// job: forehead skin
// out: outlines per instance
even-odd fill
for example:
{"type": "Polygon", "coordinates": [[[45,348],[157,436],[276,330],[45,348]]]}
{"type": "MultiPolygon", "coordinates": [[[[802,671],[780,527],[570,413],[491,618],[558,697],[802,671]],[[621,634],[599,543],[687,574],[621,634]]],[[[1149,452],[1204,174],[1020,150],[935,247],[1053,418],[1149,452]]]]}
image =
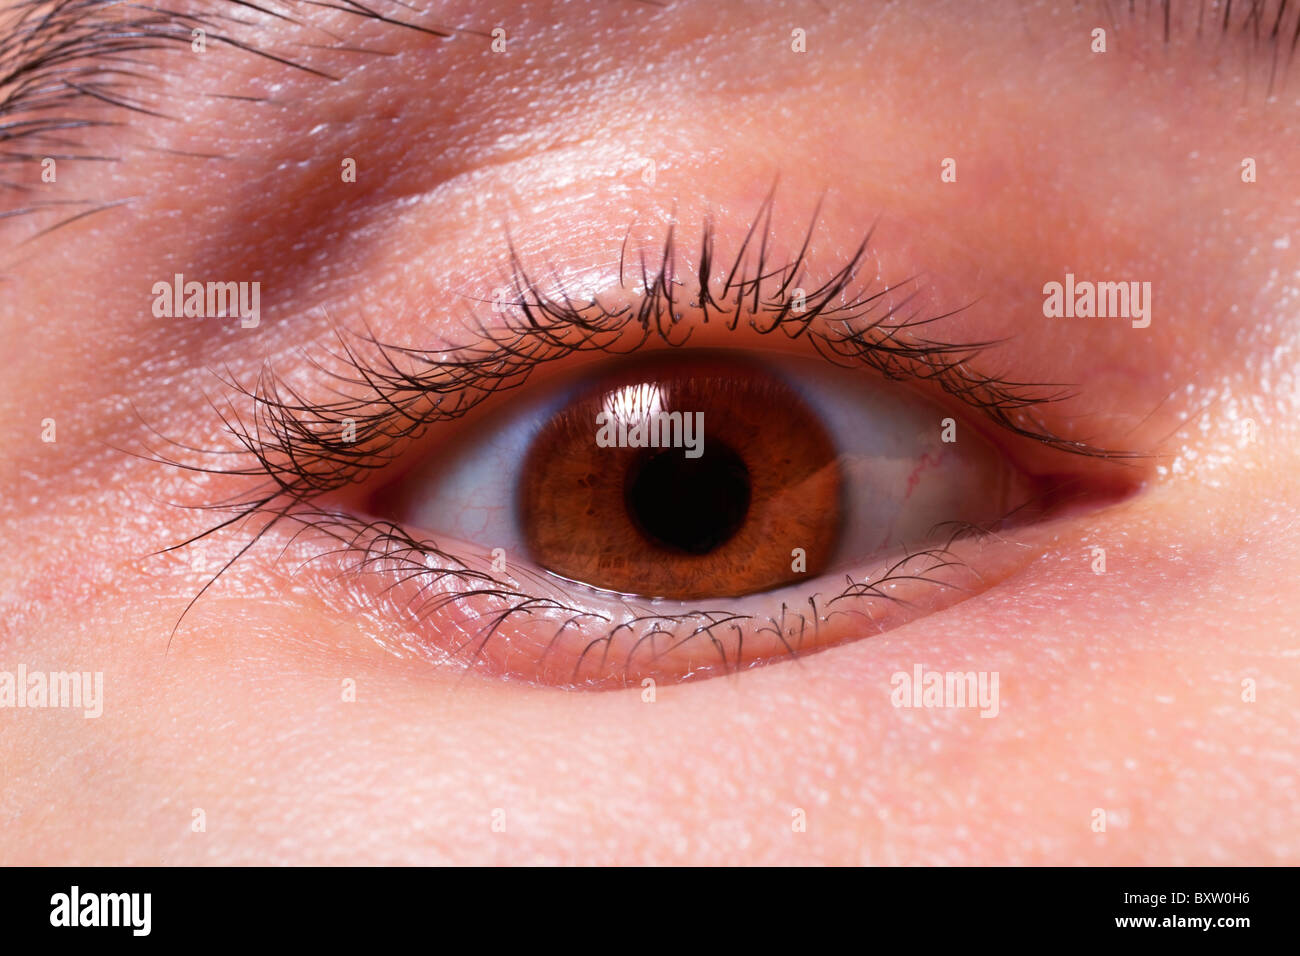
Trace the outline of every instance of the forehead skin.
{"type": "MultiPolygon", "coordinates": [[[[11,558],[0,571],[4,667],[105,671],[106,715],[74,723],[56,711],[0,712],[8,863],[403,862],[1273,863],[1296,859],[1297,599],[1279,585],[1300,570],[1296,416],[1297,88],[1287,77],[1289,34],[1275,47],[1241,30],[1198,29],[1194,10],[1179,11],[1167,42],[1160,23],[1074,3],[645,4],[459,3],[392,13],[451,37],[295,4],[296,24],[243,12],[244,24],[218,23],[204,54],[181,44],[143,54],[151,80],[118,78],[119,89],[168,114],[79,133],[77,150],[115,162],[63,161],[44,198],[125,203],[37,236],[66,216],[55,210],[0,220],[0,328],[19,356],[0,386],[0,473],[14,492],[0,507],[11,558]],[[160,502],[180,486],[155,465],[112,453],[140,432],[133,410],[200,445],[220,430],[204,398],[216,366],[249,373],[362,318],[383,338],[407,342],[455,334],[467,298],[489,298],[507,260],[506,230],[523,255],[604,289],[624,238],[657,243],[672,216],[693,236],[706,212],[733,247],[778,176],[776,230],[794,245],[822,194],[824,255],[849,251],[878,218],[873,255],[884,282],[922,273],[937,307],[980,301],[942,326],[955,340],[1007,339],[995,359],[1020,380],[1074,383],[1078,396],[1050,414],[1073,436],[1159,450],[1141,497],[1079,520],[1024,573],[961,604],[875,638],[731,679],[660,688],[652,705],[635,692],[593,695],[465,683],[386,656],[365,637],[391,622],[343,620],[266,556],[252,558],[200,604],[165,656],[170,628],[204,576],[149,554],[202,522],[160,502]],[[262,282],[260,328],[153,319],[148,289],[176,273],[262,282]],[[1153,283],[1152,325],[1043,316],[1043,285],[1066,274],[1153,283]],[[890,676],[919,664],[938,671],[990,670],[1001,674],[1001,715],[890,707],[890,676]],[[219,41],[224,33],[338,80],[287,66],[219,41]],[[354,706],[337,702],[342,678],[361,688],[354,706]],[[44,418],[59,422],[56,445],[37,441],[44,418]],[[1108,833],[1091,828],[1095,808],[1114,812],[1108,833]],[[1093,28],[1107,29],[1107,53],[1091,52],[1093,28]],[[1093,547],[1106,548],[1107,573],[1092,573],[1093,547]],[[357,183],[341,182],[343,159],[356,159],[357,183]],[[190,832],[193,809],[206,811],[208,831],[190,832]],[[793,809],[807,812],[807,832],[791,832],[793,809]],[[507,833],[490,829],[495,808],[507,811],[507,833]],[[793,29],[806,31],[806,53],[791,50],[793,29]]],[[[76,115],[125,120],[120,107],[83,102],[76,115]]],[[[39,165],[16,174],[40,189],[39,165]]]]}

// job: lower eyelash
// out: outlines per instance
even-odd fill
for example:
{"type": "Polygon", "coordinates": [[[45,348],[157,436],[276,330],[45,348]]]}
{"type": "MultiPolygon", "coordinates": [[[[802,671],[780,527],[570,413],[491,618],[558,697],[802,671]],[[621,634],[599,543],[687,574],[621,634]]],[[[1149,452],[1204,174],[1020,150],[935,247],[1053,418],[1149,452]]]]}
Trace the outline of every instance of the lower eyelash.
{"type": "MultiPolygon", "coordinates": [[[[418,540],[394,523],[325,510],[287,511],[285,519],[301,524],[281,550],[283,555],[303,536],[321,535],[339,546],[316,549],[298,567],[322,561],[336,569],[332,577],[376,578],[379,597],[423,627],[435,619],[455,618],[463,641],[436,649],[438,659],[460,663],[466,673],[478,671],[564,689],[616,689],[638,684],[643,678],[677,681],[728,675],[784,657],[793,658],[834,645],[821,642],[821,631],[841,616],[875,619],[866,609],[875,603],[908,604],[888,591],[903,581],[941,589],[961,587],[938,576],[951,568],[976,573],[951,550],[959,539],[992,535],[992,529],[957,523],[945,543],[904,553],[870,581],[845,577],[844,587],[828,598],[812,593],[799,608],[783,602],[775,615],[761,615],[723,608],[658,611],[625,596],[605,596],[610,614],[583,608],[562,592],[553,578],[518,568],[511,576],[492,573],[489,558],[457,556],[426,540],[418,540]],[[536,628],[555,625],[534,670],[501,669],[488,660],[489,642],[507,640],[500,633],[523,619],[536,628]],[[584,645],[572,664],[542,680],[557,644],[567,636],[584,645]],[[694,643],[704,650],[703,661],[681,674],[654,667],[669,654],[690,654],[694,643]],[[777,657],[745,658],[745,641],[780,645],[777,657]],[[531,594],[520,581],[531,579],[537,588],[531,594]]],[[[445,636],[448,628],[440,622],[439,633],[445,636]]]]}
{"type": "MultiPolygon", "coordinates": [[[[434,422],[459,418],[497,390],[522,383],[534,367],[578,351],[624,352],[617,339],[627,329],[642,344],[654,334],[669,345],[681,345],[689,334],[678,327],[676,262],[671,231],[655,270],[639,261],[643,291],[636,309],[607,310],[596,302],[575,302],[563,291],[544,293],[512,254],[511,269],[516,296],[503,331],[482,333],[478,347],[427,351],[384,344],[372,335],[338,335],[340,368],[315,367],[336,385],[337,400],[311,401],[265,369],[251,389],[231,380],[224,383],[251,402],[251,414],[242,415],[233,402],[218,411],[235,448],[214,451],[216,466],[185,459],[207,453],[154,434],[178,449],[179,458],[147,449],[147,458],[193,472],[263,480],[251,493],[201,508],[232,513],[213,528],[165,550],[177,550],[245,521],[266,521],[194,596],[173,629],[172,639],[193,604],[270,530],[286,519],[324,531],[349,548],[356,571],[366,572],[385,564],[399,572],[392,584],[422,594],[447,581],[460,582],[462,592],[440,593],[434,609],[481,599],[501,601],[505,614],[481,643],[515,615],[572,612],[597,619],[557,598],[532,595],[390,525],[306,507],[316,499],[385,466],[434,422]],[[354,422],[354,440],[341,440],[344,422],[354,422]]],[[[713,281],[714,237],[707,223],[697,261],[695,308],[715,314],[734,330],[745,316],[754,332],[806,338],[832,364],[869,366],[887,378],[929,380],[1008,431],[1063,452],[1098,458],[1131,459],[1142,455],[1093,447],[1022,423],[1021,415],[1064,396],[1034,386],[981,376],[968,366],[984,345],[946,345],[927,338],[909,342],[906,330],[935,321],[922,315],[900,316],[901,304],[884,304],[878,293],[852,291],[867,240],[832,278],[806,295],[806,312],[793,312],[791,288],[805,277],[805,259],[816,216],[796,260],[779,269],[767,262],[766,240],[758,247],[757,262],[746,252],[755,231],[770,224],[772,196],[767,197],[721,288],[713,281]],[[817,318],[830,323],[833,331],[811,330],[817,318]]],[[[711,673],[729,672],[744,664],[744,628],[788,634],[786,614],[799,636],[823,626],[848,601],[892,601],[892,596],[850,579],[843,590],[820,606],[814,594],[807,612],[782,609],[781,620],[727,612],[691,611],[666,615],[624,604],[642,630],[677,628],[720,649],[711,673]],[[738,633],[736,653],[730,656],[715,632],[721,627],[738,633]]],[[[630,625],[609,617],[603,642],[602,661],[630,625]]],[[[901,562],[940,558],[945,550],[921,549],[901,562]]],[[[579,666],[569,683],[583,684],[579,666]]],[[[957,567],[939,562],[933,572],[957,567]]]]}

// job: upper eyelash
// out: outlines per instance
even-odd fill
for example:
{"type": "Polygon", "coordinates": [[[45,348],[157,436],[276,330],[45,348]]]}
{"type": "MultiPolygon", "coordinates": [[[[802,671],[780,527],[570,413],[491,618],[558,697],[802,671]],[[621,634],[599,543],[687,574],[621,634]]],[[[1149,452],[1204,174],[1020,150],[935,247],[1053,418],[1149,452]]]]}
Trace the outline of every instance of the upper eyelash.
{"type": "MultiPolygon", "coordinates": [[[[642,285],[639,305],[608,308],[595,299],[575,301],[558,282],[549,293],[536,281],[510,246],[510,286],[514,294],[497,329],[478,324],[478,341],[468,346],[426,349],[383,343],[371,332],[336,331],[338,350],[326,350],[333,367],[311,358],[316,369],[343,388],[335,401],[310,401],[268,368],[249,387],[232,378],[223,381],[231,390],[251,402],[251,417],[241,415],[232,397],[219,413],[246,464],[233,467],[204,467],[155,454],[161,461],[197,471],[268,478],[270,483],[242,500],[243,510],[251,513],[283,502],[302,503],[350,484],[395,459],[406,442],[423,434],[431,425],[459,418],[495,392],[522,384],[536,367],[580,352],[629,353],[654,337],[671,346],[684,346],[682,284],[678,276],[674,229],[669,228],[658,265],[650,268],[643,254],[638,258],[642,285]],[[618,344],[630,329],[640,333],[630,346],[618,344]],[[353,425],[353,440],[342,438],[348,424],[353,425]]],[[[883,296],[908,284],[853,291],[872,232],[832,277],[804,294],[805,311],[796,312],[794,292],[804,275],[816,212],[795,260],[773,268],[766,243],[772,205],[770,193],[720,285],[711,274],[716,257],[713,226],[706,220],[692,283],[691,309],[725,318],[731,331],[745,319],[756,334],[805,338],[822,357],[841,366],[868,366],[891,380],[927,380],[1007,431],[1066,453],[1119,460],[1145,457],[1144,453],[1098,447],[1022,420],[1033,408],[1071,397],[1062,387],[1016,382],[974,371],[970,363],[994,342],[954,344],[907,334],[955,313],[901,315],[916,293],[887,305],[883,296]],[[753,258],[748,253],[761,226],[764,238],[753,258]],[[818,321],[832,329],[813,328],[818,321]]],[[[626,287],[625,258],[620,255],[620,283],[626,287]]]]}
{"type": "MultiPolygon", "coordinates": [[[[309,358],[317,370],[340,386],[338,400],[312,402],[266,367],[250,388],[231,378],[223,381],[233,392],[224,409],[214,405],[236,447],[210,451],[182,445],[153,430],[164,441],[191,454],[218,456],[216,465],[202,464],[148,450],[151,459],[194,472],[265,479],[252,492],[197,507],[230,513],[216,525],[162,551],[178,550],[256,515],[266,520],[190,601],[173,629],[172,638],[189,610],[224,573],[284,519],[348,532],[360,571],[414,552],[447,559],[434,576],[461,579],[468,588],[532,606],[539,600],[438,550],[435,543],[417,541],[397,526],[327,510],[305,511],[302,506],[387,465],[431,425],[463,416],[496,391],[517,386],[538,366],[578,352],[630,353],[655,336],[672,347],[686,344],[691,330],[682,331],[683,284],[678,274],[674,229],[669,228],[657,266],[639,254],[640,304],[609,309],[596,300],[575,301],[558,282],[549,293],[534,279],[510,245],[510,300],[500,326],[491,330],[478,320],[478,342],[466,347],[421,349],[382,343],[367,326],[364,332],[335,331],[339,350],[326,350],[332,364],[309,358]],[[252,411],[246,419],[235,405],[237,397],[249,399],[252,411]],[[629,329],[640,333],[630,347],[621,343],[629,329]],[[348,422],[355,426],[354,441],[343,438],[348,422]],[[239,464],[219,463],[232,454],[239,464]]],[[[712,277],[716,253],[712,223],[705,221],[688,306],[710,320],[710,311],[734,331],[743,320],[761,336],[778,332],[810,341],[818,354],[839,365],[867,365],[890,379],[927,379],[1006,430],[1064,452],[1093,457],[1121,459],[1144,457],[1141,453],[1104,449],[1020,423],[1014,415],[1069,395],[976,373],[968,363],[992,343],[950,344],[907,334],[948,315],[901,314],[916,293],[888,305],[884,295],[901,287],[853,290],[872,232],[833,276],[804,295],[805,311],[795,311],[793,291],[804,277],[817,211],[793,261],[772,267],[768,246],[773,198],[769,193],[723,279],[712,277]],[[748,253],[760,231],[756,254],[748,253]]],[[[717,612],[692,611],[674,615],[646,615],[639,620],[675,624],[699,618],[711,640],[717,612]]],[[[847,579],[844,591],[828,603],[877,590],[884,580],[864,583],[847,579]]],[[[948,548],[910,552],[899,565],[928,554],[943,568],[948,548]]],[[[620,257],[620,284],[626,288],[626,239],[620,257]]],[[[726,621],[753,620],[751,615],[722,615],[726,621]]],[[[410,573],[430,573],[423,563],[405,569],[410,573]]],[[[965,526],[962,535],[991,530],[965,526]]]]}

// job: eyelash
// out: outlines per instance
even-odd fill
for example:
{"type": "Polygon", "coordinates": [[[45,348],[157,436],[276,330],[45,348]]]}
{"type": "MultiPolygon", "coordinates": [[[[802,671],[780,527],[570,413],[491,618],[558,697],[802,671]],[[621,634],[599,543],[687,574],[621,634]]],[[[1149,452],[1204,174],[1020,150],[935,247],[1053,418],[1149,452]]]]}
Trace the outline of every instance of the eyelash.
{"type": "MultiPolygon", "coordinates": [[[[496,392],[522,385],[535,368],[576,353],[627,354],[655,339],[674,348],[686,344],[692,329],[683,327],[674,230],[669,229],[656,267],[639,254],[640,304],[610,310],[596,300],[576,301],[560,286],[548,293],[530,276],[511,244],[509,260],[511,299],[504,303],[504,325],[493,332],[478,322],[477,343],[465,348],[415,349],[382,343],[366,325],[364,333],[335,330],[339,348],[311,364],[340,387],[338,401],[311,402],[267,369],[250,388],[231,378],[222,380],[232,391],[225,410],[215,407],[236,449],[205,451],[167,442],[190,453],[241,457],[240,465],[211,467],[148,450],[147,458],[186,470],[268,480],[244,497],[197,507],[232,514],[213,527],[163,551],[180,550],[219,532],[265,517],[265,521],[193,597],[172,630],[172,640],[193,604],[273,528],[286,519],[300,524],[289,543],[314,530],[340,546],[317,553],[316,558],[343,557],[345,572],[388,574],[386,594],[413,585],[405,609],[419,619],[451,603],[486,598],[498,603],[469,668],[501,626],[515,614],[569,614],[548,647],[581,617],[599,618],[611,630],[587,644],[587,652],[604,644],[599,682],[613,642],[625,628],[643,628],[624,661],[624,675],[645,638],[691,628],[684,640],[708,639],[719,652],[722,672],[735,670],[715,630],[728,628],[737,634],[736,663],[742,661],[744,626],[755,626],[755,615],[704,609],[657,615],[624,601],[633,619],[615,625],[610,617],[572,607],[559,597],[531,594],[429,541],[418,540],[394,523],[306,505],[386,467],[434,424],[460,418],[496,392]],[[251,418],[242,417],[235,404],[240,398],[252,403],[251,418]],[[630,329],[639,335],[630,347],[621,343],[630,329]],[[355,428],[354,441],[343,438],[349,424],[355,428]]],[[[1143,458],[1138,453],[1099,448],[1016,421],[1034,407],[1069,396],[1036,386],[982,376],[967,366],[991,342],[958,346],[905,335],[951,314],[901,316],[918,292],[886,306],[886,295],[908,285],[854,291],[871,232],[833,277],[804,295],[804,311],[795,305],[818,215],[815,211],[798,254],[790,263],[772,268],[768,246],[773,204],[768,194],[721,283],[712,277],[716,253],[713,226],[706,220],[691,282],[695,291],[688,307],[734,331],[745,321],[756,334],[805,338],[822,357],[840,366],[870,367],[888,379],[932,382],[1006,431],[1065,453],[1107,459],[1143,458]],[[818,321],[835,331],[813,329],[818,321]]],[[[754,633],[770,630],[796,658],[806,630],[819,628],[836,602],[868,597],[896,600],[882,589],[897,577],[949,586],[929,575],[958,564],[950,549],[958,539],[995,530],[960,523],[945,544],[908,553],[872,583],[846,578],[844,589],[819,607],[816,593],[808,599],[809,611],[788,609],[758,625],[754,633]],[[793,647],[783,636],[799,634],[793,647]]],[[[619,284],[626,291],[626,238],[620,253],[619,284]]],[[[586,651],[572,674],[571,687],[593,684],[579,679],[586,651]]],[[[554,595],[561,594],[550,580],[538,579],[554,595]]]]}
{"type": "MultiPolygon", "coordinates": [[[[719,655],[722,675],[742,670],[744,625],[755,625],[754,634],[769,632],[782,642],[791,658],[799,657],[806,633],[840,612],[832,608],[839,602],[868,596],[887,601],[899,601],[884,589],[901,580],[922,581],[944,589],[953,585],[926,576],[961,564],[949,549],[961,537],[991,534],[994,530],[957,522],[946,544],[907,552],[874,581],[860,583],[847,576],[842,591],[819,605],[817,593],[807,598],[808,612],[792,609],[783,601],[779,617],[765,618],[729,610],[694,609],[673,614],[655,613],[626,598],[622,606],[633,613],[629,619],[615,625],[610,616],[578,608],[555,596],[526,592],[487,571],[470,566],[469,559],[440,550],[434,542],[417,540],[398,525],[331,511],[308,511],[286,515],[304,526],[293,537],[307,531],[320,532],[339,543],[338,549],[317,553],[311,561],[342,557],[344,574],[380,573],[389,583],[384,592],[393,592],[400,585],[414,585],[414,593],[397,602],[395,609],[419,621],[444,607],[484,596],[500,604],[499,610],[477,616],[489,619],[490,626],[449,653],[451,659],[474,643],[478,649],[464,664],[469,671],[497,631],[513,616],[548,612],[565,618],[548,643],[539,666],[567,629],[583,618],[595,619],[606,632],[590,640],[575,664],[564,689],[587,687],[627,686],[633,660],[644,642],[651,641],[651,653],[656,659],[696,638],[709,640],[719,655]],[[641,633],[623,659],[622,677],[607,672],[608,652],[621,633],[640,627],[641,633]],[[735,661],[728,656],[726,645],[713,633],[720,628],[736,632],[735,661]],[[598,671],[584,680],[580,678],[589,654],[603,647],[598,671]],[[676,643],[656,652],[652,640],[661,635],[676,643]],[[447,579],[454,581],[456,590],[434,591],[447,579]],[[929,560],[926,568],[911,567],[917,560],[929,560]],[[792,646],[784,636],[799,635],[792,646]],[[679,629],[690,629],[685,637],[679,636],[679,629]]],[[[701,678],[719,673],[709,668],[699,668],[681,679],[701,678]]],[[[551,581],[528,574],[553,595],[561,593],[551,581]]]]}

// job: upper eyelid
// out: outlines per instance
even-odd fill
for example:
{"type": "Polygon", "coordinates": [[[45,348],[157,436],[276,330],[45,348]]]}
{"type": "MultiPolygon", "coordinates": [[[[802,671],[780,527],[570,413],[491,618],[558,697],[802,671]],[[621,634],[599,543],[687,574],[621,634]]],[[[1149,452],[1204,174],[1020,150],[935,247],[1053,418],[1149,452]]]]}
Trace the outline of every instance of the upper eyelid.
{"type": "Polygon", "coordinates": [[[316,369],[336,386],[333,400],[311,400],[267,368],[249,386],[227,379],[233,392],[222,418],[246,464],[209,469],[154,453],[151,457],[184,468],[269,479],[232,507],[251,513],[309,501],[359,480],[398,457],[432,425],[461,417],[497,390],[522,382],[535,368],[579,352],[627,350],[623,340],[631,332],[637,348],[651,338],[681,346],[693,326],[683,319],[683,309],[726,315],[731,329],[749,321],[760,335],[778,332],[808,341],[825,358],[842,365],[867,365],[890,379],[927,380],[1005,430],[1060,451],[1100,458],[1141,458],[1141,453],[1100,448],[1025,424],[1019,413],[1066,397],[1046,386],[1008,381],[977,372],[972,364],[986,344],[939,343],[928,327],[938,317],[924,313],[901,315],[898,305],[857,279],[857,267],[867,249],[867,240],[821,284],[810,283],[804,313],[791,307],[796,283],[803,274],[815,217],[794,259],[775,266],[756,230],[768,228],[771,195],[727,268],[713,269],[718,260],[711,226],[705,223],[693,284],[683,279],[671,229],[661,247],[657,266],[636,255],[637,268],[624,272],[641,277],[643,293],[616,306],[568,297],[562,287],[544,291],[513,253],[509,259],[514,293],[500,325],[479,328],[478,339],[462,347],[433,350],[386,344],[370,332],[336,331],[338,346],[328,360],[312,359],[316,369]],[[250,401],[251,413],[235,406],[240,396],[250,401]],[[915,327],[926,327],[924,339],[910,334],[915,327]]]}

